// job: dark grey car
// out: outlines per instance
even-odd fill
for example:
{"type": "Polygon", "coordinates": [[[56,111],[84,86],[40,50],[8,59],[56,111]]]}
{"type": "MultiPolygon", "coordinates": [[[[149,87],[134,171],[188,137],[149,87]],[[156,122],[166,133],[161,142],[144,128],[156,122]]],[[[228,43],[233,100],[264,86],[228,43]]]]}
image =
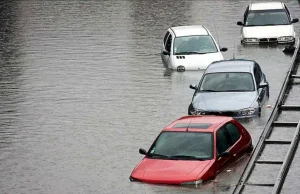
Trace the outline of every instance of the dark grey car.
{"type": "Polygon", "coordinates": [[[195,89],[191,104],[189,105],[188,112],[189,115],[218,115],[231,116],[237,118],[260,116],[261,111],[261,107],[265,101],[269,96],[269,85],[265,75],[262,71],[258,63],[252,60],[236,59],[232,59],[230,60],[224,60],[215,62],[209,65],[202,77],[198,85],[190,85],[190,89],[195,89]]]}

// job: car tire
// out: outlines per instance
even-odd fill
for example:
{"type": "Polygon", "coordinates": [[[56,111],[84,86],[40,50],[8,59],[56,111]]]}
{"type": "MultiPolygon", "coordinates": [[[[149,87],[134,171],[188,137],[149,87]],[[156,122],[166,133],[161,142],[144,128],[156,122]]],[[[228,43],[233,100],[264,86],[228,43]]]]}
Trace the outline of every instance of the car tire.
{"type": "Polygon", "coordinates": [[[269,97],[269,87],[267,87],[266,95],[268,99],[269,97]]]}

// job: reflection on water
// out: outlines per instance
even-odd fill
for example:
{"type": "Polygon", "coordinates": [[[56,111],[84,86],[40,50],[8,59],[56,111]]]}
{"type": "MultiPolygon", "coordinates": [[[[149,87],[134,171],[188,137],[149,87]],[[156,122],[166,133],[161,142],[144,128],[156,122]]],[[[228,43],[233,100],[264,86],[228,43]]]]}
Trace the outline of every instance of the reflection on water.
{"type": "MultiPolygon", "coordinates": [[[[159,53],[163,36],[168,27],[176,25],[205,24],[214,35],[218,37],[219,44],[230,48],[223,56],[228,59],[232,57],[254,59],[260,64],[270,83],[270,97],[269,104],[274,104],[292,57],[282,53],[282,47],[270,47],[244,46],[239,43],[239,35],[240,29],[236,24],[250,1],[187,1],[142,1],[138,0],[88,1],[39,1],[29,0],[27,1],[1,1],[0,6],[0,75],[0,168],[1,174],[0,193],[142,193],[199,193],[200,190],[207,193],[231,193],[248,158],[244,158],[218,176],[215,180],[204,185],[199,189],[131,183],[128,178],[132,170],[142,157],[138,152],[138,147],[149,148],[152,142],[162,128],[172,121],[186,114],[193,92],[188,85],[198,83],[203,72],[176,72],[167,70],[163,67],[159,53]]],[[[256,143],[272,109],[264,108],[261,118],[242,123],[250,132],[256,143]]],[[[300,7],[296,1],[285,1],[293,15],[300,18],[300,7]]]]}

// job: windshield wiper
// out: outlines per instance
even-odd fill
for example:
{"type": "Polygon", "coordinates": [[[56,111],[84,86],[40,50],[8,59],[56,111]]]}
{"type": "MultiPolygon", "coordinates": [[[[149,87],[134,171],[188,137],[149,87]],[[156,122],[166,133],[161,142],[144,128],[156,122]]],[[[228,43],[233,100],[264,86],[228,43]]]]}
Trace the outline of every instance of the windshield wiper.
{"type": "Polygon", "coordinates": [[[149,154],[149,157],[157,157],[169,159],[170,157],[166,155],[158,154],[152,153],[154,154],[149,154]]]}
{"type": "Polygon", "coordinates": [[[219,92],[221,91],[215,90],[200,90],[200,92],[219,92]]]}
{"type": "Polygon", "coordinates": [[[183,155],[172,155],[174,156],[169,156],[170,158],[175,159],[183,159],[198,160],[202,160],[200,161],[208,160],[205,158],[199,158],[195,156],[183,155]]]}
{"type": "Polygon", "coordinates": [[[206,54],[206,52],[198,52],[194,51],[192,52],[180,52],[175,54],[178,55],[183,55],[196,54],[206,54]]]}
{"type": "Polygon", "coordinates": [[[247,27],[250,26],[248,27],[255,26],[268,26],[281,25],[288,25],[286,24],[262,24],[258,25],[246,25],[247,27]]]}
{"type": "Polygon", "coordinates": [[[226,90],[224,91],[222,92],[243,92],[252,91],[250,90],[226,90]]]}

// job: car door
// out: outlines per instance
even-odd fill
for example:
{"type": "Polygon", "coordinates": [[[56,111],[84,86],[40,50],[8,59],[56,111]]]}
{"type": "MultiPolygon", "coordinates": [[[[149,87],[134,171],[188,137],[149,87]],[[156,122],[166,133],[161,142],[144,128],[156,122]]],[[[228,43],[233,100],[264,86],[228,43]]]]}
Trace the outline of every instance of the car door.
{"type": "Polygon", "coordinates": [[[255,79],[257,90],[258,97],[257,100],[260,106],[263,104],[266,99],[266,92],[267,88],[266,87],[262,88],[259,88],[260,84],[262,84],[264,81],[263,74],[261,70],[261,69],[257,63],[256,63],[254,67],[254,73],[255,79]]]}
{"type": "Polygon", "coordinates": [[[163,47],[162,52],[161,54],[164,65],[169,66],[169,61],[171,52],[172,40],[172,34],[168,31],[165,36],[164,39],[164,43],[163,47]]]}
{"type": "Polygon", "coordinates": [[[167,60],[165,58],[164,51],[166,51],[165,46],[166,48],[166,42],[170,34],[170,33],[171,32],[167,31],[164,36],[162,47],[161,52],[162,61],[164,65],[167,65],[165,60],[167,60]]]}
{"type": "Polygon", "coordinates": [[[219,128],[216,133],[216,156],[217,154],[216,163],[216,173],[218,173],[224,169],[227,165],[230,159],[230,155],[229,157],[226,156],[222,157],[218,156],[224,152],[229,151],[230,146],[231,142],[230,137],[227,131],[225,126],[223,126],[219,128]]]}
{"type": "Polygon", "coordinates": [[[242,155],[243,155],[243,151],[245,147],[245,145],[244,141],[241,141],[242,136],[240,131],[239,129],[234,123],[230,122],[226,124],[225,127],[230,137],[230,144],[231,144],[230,148],[230,152],[232,155],[230,162],[234,162],[236,160],[242,155]]]}
{"type": "Polygon", "coordinates": [[[217,151],[217,155],[223,152],[227,151],[229,152],[229,156],[225,157],[217,157],[217,173],[223,170],[227,166],[231,164],[235,161],[242,155],[244,154],[243,151],[245,148],[245,144],[242,140],[241,142],[242,136],[240,130],[234,123],[230,122],[228,122],[217,131],[216,136],[217,151]]]}

